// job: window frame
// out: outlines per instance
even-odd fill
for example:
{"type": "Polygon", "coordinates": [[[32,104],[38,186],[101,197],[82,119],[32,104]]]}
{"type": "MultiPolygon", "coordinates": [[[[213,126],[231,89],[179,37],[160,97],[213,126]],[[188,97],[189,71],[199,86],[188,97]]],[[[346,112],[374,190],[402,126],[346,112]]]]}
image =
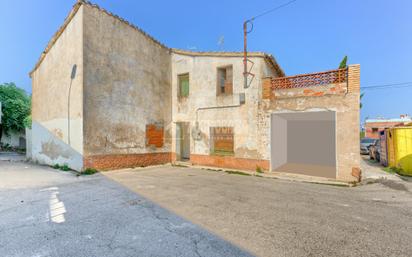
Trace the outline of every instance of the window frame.
{"type": "Polygon", "coordinates": [[[178,88],[177,92],[179,100],[180,99],[184,98],[188,98],[190,94],[190,76],[189,72],[185,72],[187,73],[182,73],[177,75],[178,88]],[[184,78],[187,77],[188,84],[187,95],[182,95],[182,89],[181,84],[182,78],[184,78]]]}
{"type": "Polygon", "coordinates": [[[216,69],[216,95],[219,96],[233,95],[233,80],[234,82],[233,73],[233,64],[227,64],[229,65],[219,66],[216,69]],[[228,69],[232,70],[231,71],[231,86],[229,87],[226,86],[228,78],[228,69]],[[224,70],[225,74],[225,82],[222,87],[220,74],[221,70],[224,70]],[[223,93],[222,91],[223,88],[223,93]]]}
{"type": "Polygon", "coordinates": [[[235,133],[234,128],[232,125],[231,127],[227,126],[214,126],[209,128],[210,138],[210,144],[209,148],[210,152],[211,155],[228,156],[234,156],[235,154],[235,133]],[[228,136],[232,138],[231,139],[232,148],[230,151],[224,150],[218,149],[220,150],[216,150],[215,146],[216,142],[215,135],[215,129],[227,129],[231,131],[231,134],[228,133],[228,136]]]}

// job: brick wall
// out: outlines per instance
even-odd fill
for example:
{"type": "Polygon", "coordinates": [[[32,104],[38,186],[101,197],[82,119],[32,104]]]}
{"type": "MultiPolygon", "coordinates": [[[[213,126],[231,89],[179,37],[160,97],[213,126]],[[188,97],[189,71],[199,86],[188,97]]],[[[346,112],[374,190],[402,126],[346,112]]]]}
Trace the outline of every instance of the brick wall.
{"type": "Polygon", "coordinates": [[[226,168],[255,171],[257,166],[258,166],[264,170],[269,170],[269,160],[259,160],[253,159],[239,158],[232,156],[205,155],[191,154],[190,156],[190,160],[192,164],[209,166],[226,168]]]}
{"type": "Polygon", "coordinates": [[[272,99],[273,95],[272,86],[272,79],[271,77],[267,77],[262,79],[262,99],[272,99]]]}
{"type": "Polygon", "coordinates": [[[394,127],[397,126],[404,125],[404,122],[369,122],[365,123],[365,137],[379,139],[380,135],[380,131],[382,131],[386,128],[394,127]],[[376,127],[377,131],[372,130],[376,127]]]}
{"type": "Polygon", "coordinates": [[[156,153],[134,154],[129,154],[107,155],[101,155],[84,157],[84,168],[94,168],[100,170],[112,170],[117,169],[139,167],[143,167],[151,165],[156,165],[163,164],[171,162],[171,153],[167,152],[165,153],[156,153]]]}
{"type": "Polygon", "coordinates": [[[354,65],[349,65],[348,68],[348,93],[359,93],[360,89],[360,65],[358,64],[354,65]]]}

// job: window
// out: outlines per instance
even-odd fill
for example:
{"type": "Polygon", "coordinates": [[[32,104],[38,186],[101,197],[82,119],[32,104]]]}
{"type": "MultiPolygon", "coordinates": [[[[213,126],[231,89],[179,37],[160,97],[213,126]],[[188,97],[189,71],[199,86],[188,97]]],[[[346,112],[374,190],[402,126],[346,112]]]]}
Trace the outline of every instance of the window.
{"type": "Polygon", "coordinates": [[[378,128],[372,128],[372,132],[378,132],[378,128]]]}
{"type": "Polygon", "coordinates": [[[189,73],[185,74],[178,75],[179,91],[178,93],[179,97],[188,97],[189,95],[189,73]]]}
{"type": "Polygon", "coordinates": [[[234,138],[233,127],[211,127],[210,130],[210,138],[211,154],[222,155],[233,155],[234,153],[234,138]]]}
{"type": "Polygon", "coordinates": [[[225,67],[221,67],[217,69],[217,95],[228,94],[232,94],[233,92],[233,67],[231,66],[227,66],[225,67]]]}

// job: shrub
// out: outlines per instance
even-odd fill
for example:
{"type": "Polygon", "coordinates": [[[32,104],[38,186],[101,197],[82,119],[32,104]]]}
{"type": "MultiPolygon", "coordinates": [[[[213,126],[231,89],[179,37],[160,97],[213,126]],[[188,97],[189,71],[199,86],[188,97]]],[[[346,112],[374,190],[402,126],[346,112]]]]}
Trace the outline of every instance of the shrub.
{"type": "Polygon", "coordinates": [[[85,175],[90,175],[94,174],[98,172],[96,169],[92,168],[87,168],[80,174],[85,175]]]}
{"type": "Polygon", "coordinates": [[[64,165],[60,166],[60,170],[65,171],[70,171],[71,170],[69,166],[67,165],[69,164],[62,164],[64,165]]]}
{"type": "Polygon", "coordinates": [[[263,173],[263,171],[261,167],[260,166],[256,166],[256,173],[263,173]]]}

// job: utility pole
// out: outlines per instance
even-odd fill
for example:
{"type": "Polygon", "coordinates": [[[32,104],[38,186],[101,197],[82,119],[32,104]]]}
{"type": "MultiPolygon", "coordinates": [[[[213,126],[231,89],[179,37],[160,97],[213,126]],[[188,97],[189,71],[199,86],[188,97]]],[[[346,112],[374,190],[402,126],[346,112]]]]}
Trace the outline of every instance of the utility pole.
{"type": "Polygon", "coordinates": [[[298,0],[292,0],[285,3],[268,10],[247,20],[243,23],[244,43],[244,58],[243,56],[244,69],[243,73],[244,79],[244,88],[248,88],[249,87],[248,82],[248,75],[252,75],[252,80],[254,76],[254,75],[251,71],[253,66],[253,62],[250,60],[248,60],[247,49],[247,34],[249,34],[253,29],[253,24],[254,20],[284,7],[285,7],[290,4],[297,1],[298,0]],[[249,72],[248,68],[248,61],[252,63],[252,66],[249,72]],[[248,23],[251,27],[248,31],[248,23]]]}

